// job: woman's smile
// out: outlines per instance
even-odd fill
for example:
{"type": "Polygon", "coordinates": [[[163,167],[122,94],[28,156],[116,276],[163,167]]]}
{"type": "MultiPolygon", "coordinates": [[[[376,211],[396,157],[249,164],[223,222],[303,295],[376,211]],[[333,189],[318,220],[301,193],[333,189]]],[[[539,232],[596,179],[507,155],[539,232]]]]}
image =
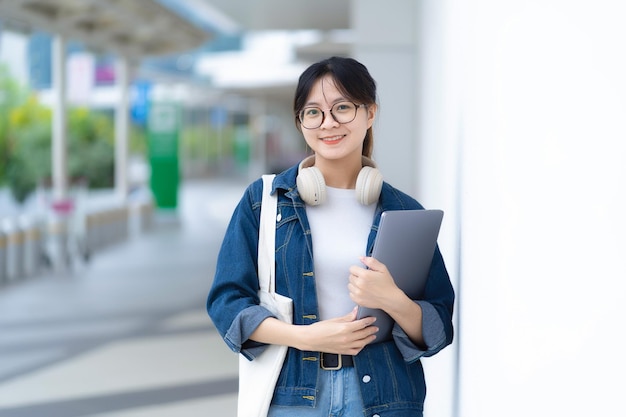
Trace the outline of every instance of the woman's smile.
{"type": "Polygon", "coordinates": [[[329,136],[320,138],[324,143],[330,145],[335,144],[341,141],[345,136],[346,135],[332,135],[334,136],[329,136]]]}

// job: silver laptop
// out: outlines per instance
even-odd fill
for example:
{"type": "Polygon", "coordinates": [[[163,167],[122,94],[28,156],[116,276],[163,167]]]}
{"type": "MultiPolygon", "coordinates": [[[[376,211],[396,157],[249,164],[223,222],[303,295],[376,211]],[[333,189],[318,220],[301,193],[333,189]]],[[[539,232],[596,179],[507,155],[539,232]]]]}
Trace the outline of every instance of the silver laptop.
{"type": "MultiPolygon", "coordinates": [[[[413,300],[419,300],[423,295],[431,265],[443,216],[443,210],[410,210],[388,211],[383,212],[373,249],[372,256],[381,262],[385,264],[398,286],[413,300]]],[[[378,317],[375,324],[379,329],[375,343],[390,340],[394,323],[393,319],[382,310],[359,306],[357,318],[372,316],[378,317]]]]}

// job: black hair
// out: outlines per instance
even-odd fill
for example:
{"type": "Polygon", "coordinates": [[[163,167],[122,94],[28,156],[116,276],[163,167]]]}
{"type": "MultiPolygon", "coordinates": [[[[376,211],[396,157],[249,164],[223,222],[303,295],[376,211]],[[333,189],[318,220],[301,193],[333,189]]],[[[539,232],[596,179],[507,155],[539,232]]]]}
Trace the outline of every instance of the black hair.
{"type": "MultiPolygon", "coordinates": [[[[333,56],[311,65],[300,75],[294,98],[294,108],[296,126],[301,129],[298,115],[305,105],[309,95],[316,81],[327,75],[332,76],[338,89],[345,97],[358,104],[372,105],[377,103],[376,83],[365,66],[356,60],[351,58],[333,56]]],[[[372,126],[366,131],[362,154],[370,158],[373,151],[373,137],[372,126]]]]}

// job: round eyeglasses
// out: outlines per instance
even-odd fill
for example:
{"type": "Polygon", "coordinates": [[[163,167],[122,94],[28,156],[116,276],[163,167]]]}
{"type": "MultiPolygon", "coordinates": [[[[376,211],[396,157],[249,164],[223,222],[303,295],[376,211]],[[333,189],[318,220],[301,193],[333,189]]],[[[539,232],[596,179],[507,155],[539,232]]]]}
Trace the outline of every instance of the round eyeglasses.
{"type": "MultiPolygon", "coordinates": [[[[358,105],[351,102],[338,102],[332,106],[329,110],[330,115],[337,123],[344,124],[352,122],[356,117],[358,108],[366,106],[365,104],[358,105]]],[[[325,117],[325,112],[321,109],[317,107],[306,107],[298,113],[298,118],[302,127],[309,129],[315,129],[320,127],[324,123],[325,117]]]]}

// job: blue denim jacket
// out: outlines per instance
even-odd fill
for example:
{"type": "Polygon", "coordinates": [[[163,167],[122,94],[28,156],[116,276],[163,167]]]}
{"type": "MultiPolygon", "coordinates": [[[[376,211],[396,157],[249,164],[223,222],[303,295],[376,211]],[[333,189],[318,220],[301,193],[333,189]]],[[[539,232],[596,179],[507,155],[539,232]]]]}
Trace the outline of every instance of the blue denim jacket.
{"type": "MultiPolygon", "coordinates": [[[[454,292],[442,257],[437,247],[423,299],[418,301],[423,311],[423,329],[426,351],[414,345],[402,329],[396,325],[393,332],[393,340],[368,345],[353,359],[361,384],[361,390],[367,416],[421,416],[426,390],[420,357],[433,355],[452,342],[453,334],[452,320],[454,292]]],[[[257,252],[262,185],[260,178],[248,187],[234,212],[219,253],[215,277],[207,301],[207,310],[215,326],[230,348],[252,360],[268,346],[248,339],[261,322],[273,314],[258,304],[257,252]]],[[[318,321],[318,313],[311,234],[304,204],[296,187],[297,165],[276,176],[272,192],[278,192],[278,211],[276,229],[276,291],[294,300],[294,325],[307,325],[318,321]]],[[[318,353],[289,348],[276,388],[272,404],[286,406],[316,406],[316,385],[318,372],[330,372],[320,369],[318,353]]],[[[416,200],[384,182],[365,251],[371,254],[381,215],[384,210],[424,209],[416,200]]]]}

